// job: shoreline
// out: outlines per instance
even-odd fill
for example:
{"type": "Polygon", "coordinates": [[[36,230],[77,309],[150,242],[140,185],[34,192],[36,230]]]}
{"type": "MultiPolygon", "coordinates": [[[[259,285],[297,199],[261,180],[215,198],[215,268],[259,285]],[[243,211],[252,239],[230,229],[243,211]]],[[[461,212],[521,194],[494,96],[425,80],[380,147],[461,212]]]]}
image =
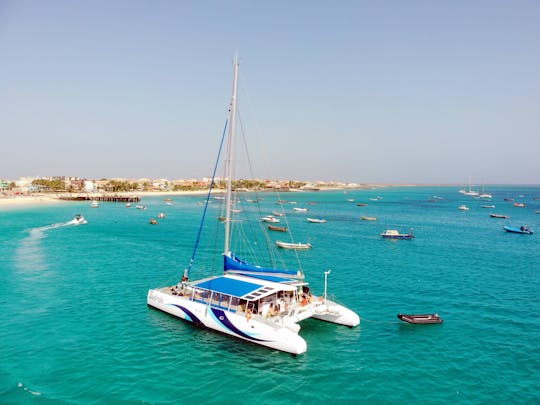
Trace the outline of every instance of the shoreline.
{"type": "MultiPolygon", "coordinates": [[[[76,193],[70,194],[62,193],[56,194],[40,193],[4,195],[0,195],[0,210],[9,207],[24,207],[37,205],[56,204],[63,204],[73,202],[73,201],[60,199],[68,195],[83,195],[91,197],[96,195],[96,197],[109,195],[110,196],[116,195],[130,197],[151,197],[162,196],[166,197],[175,196],[199,196],[208,194],[208,190],[196,190],[192,191],[152,191],[130,192],[108,193],[76,193]]],[[[358,187],[335,187],[321,188],[317,190],[311,190],[292,189],[286,192],[288,193],[339,191],[349,191],[396,187],[421,187],[425,185],[403,184],[366,184],[358,187]]],[[[220,194],[225,193],[225,190],[213,190],[211,194],[220,194]]],[[[264,193],[271,192],[274,190],[258,190],[257,192],[264,193]]],[[[248,190],[244,192],[256,192],[248,190]]]]}

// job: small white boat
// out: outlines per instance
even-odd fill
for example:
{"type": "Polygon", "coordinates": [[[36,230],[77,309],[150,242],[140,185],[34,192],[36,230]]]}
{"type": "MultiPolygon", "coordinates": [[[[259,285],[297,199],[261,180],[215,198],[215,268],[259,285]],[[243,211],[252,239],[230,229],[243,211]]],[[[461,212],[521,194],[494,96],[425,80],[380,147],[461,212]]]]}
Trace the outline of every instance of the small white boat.
{"type": "Polygon", "coordinates": [[[94,200],[92,200],[90,206],[90,207],[94,208],[98,208],[99,206],[99,205],[98,201],[94,200]]]}
{"type": "Polygon", "coordinates": [[[79,214],[77,214],[74,218],[73,220],[69,221],[69,225],[70,224],[76,225],[87,224],[87,222],[83,215],[79,214]]]}
{"type": "Polygon", "coordinates": [[[387,230],[380,234],[382,238],[391,239],[411,239],[415,238],[411,228],[410,233],[406,234],[402,234],[400,233],[396,230],[387,230]]]}
{"type": "Polygon", "coordinates": [[[127,202],[129,203],[125,203],[127,204],[125,205],[127,209],[128,208],[131,207],[131,203],[127,202]]]}
{"type": "Polygon", "coordinates": [[[326,223],[327,221],[325,219],[315,218],[307,218],[307,221],[311,223],[326,223]]]}
{"type": "Polygon", "coordinates": [[[468,211],[469,209],[470,208],[465,205],[461,205],[457,208],[460,210],[464,211],[468,211]]]}
{"type": "Polygon", "coordinates": [[[264,222],[273,223],[279,223],[280,221],[280,220],[271,215],[269,215],[262,218],[263,223],[264,222]]]}
{"type": "Polygon", "coordinates": [[[165,218],[165,214],[163,213],[159,213],[158,216],[158,218],[162,219],[165,218]]]}
{"type": "Polygon", "coordinates": [[[306,212],[309,210],[306,208],[293,207],[293,210],[297,212],[306,212]]]}
{"type": "Polygon", "coordinates": [[[490,209],[495,208],[495,205],[491,204],[492,205],[481,205],[481,208],[486,208],[490,209]]]}
{"type": "Polygon", "coordinates": [[[362,220],[371,221],[376,221],[377,219],[376,217],[362,216],[361,217],[362,220]]]}
{"type": "Polygon", "coordinates": [[[301,250],[306,250],[312,248],[312,245],[309,243],[292,243],[280,241],[276,241],[276,245],[279,247],[286,249],[301,250]]]}

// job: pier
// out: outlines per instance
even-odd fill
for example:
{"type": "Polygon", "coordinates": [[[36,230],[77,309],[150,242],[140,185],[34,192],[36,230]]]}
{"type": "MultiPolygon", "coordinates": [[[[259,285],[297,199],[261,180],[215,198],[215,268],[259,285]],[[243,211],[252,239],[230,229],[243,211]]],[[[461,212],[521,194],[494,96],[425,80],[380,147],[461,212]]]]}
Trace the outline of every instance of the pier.
{"type": "Polygon", "coordinates": [[[137,196],[126,195],[118,194],[97,194],[99,195],[91,194],[77,194],[75,195],[64,195],[59,197],[60,200],[71,201],[87,201],[110,202],[140,202],[141,198],[137,196]]]}

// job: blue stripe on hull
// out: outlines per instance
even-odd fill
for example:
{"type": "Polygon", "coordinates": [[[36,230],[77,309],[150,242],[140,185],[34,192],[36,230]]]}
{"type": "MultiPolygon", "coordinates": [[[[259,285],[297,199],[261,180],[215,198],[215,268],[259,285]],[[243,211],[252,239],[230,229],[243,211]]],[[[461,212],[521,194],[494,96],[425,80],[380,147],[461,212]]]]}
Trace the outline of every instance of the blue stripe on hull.
{"type": "Polygon", "coordinates": [[[178,308],[183,311],[186,315],[186,320],[196,323],[202,323],[199,318],[190,311],[184,307],[179,305],[174,304],[170,304],[178,308]]]}
{"type": "Polygon", "coordinates": [[[226,313],[222,310],[214,308],[211,308],[212,313],[217,322],[221,323],[225,328],[241,337],[252,341],[263,342],[267,342],[267,340],[256,338],[244,332],[239,329],[227,318],[226,313]]]}

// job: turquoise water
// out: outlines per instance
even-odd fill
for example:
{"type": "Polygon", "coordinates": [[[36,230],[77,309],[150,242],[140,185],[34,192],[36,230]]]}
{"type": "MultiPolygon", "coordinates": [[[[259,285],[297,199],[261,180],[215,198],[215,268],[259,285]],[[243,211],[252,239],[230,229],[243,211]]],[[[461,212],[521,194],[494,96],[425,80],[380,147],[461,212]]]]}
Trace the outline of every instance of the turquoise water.
{"type": "MultiPolygon", "coordinates": [[[[291,205],[285,206],[296,241],[311,241],[313,250],[299,253],[303,268],[315,292],[323,292],[323,272],[330,268],[329,291],[342,303],[356,311],[363,318],[360,327],[351,329],[313,320],[303,321],[300,333],[308,343],[308,352],[297,357],[237,341],[178,320],[146,306],[147,289],[176,282],[189,262],[201,214],[200,197],[173,197],[174,205],[166,206],[161,198],[145,198],[146,211],[105,202],[96,210],[83,203],[0,210],[0,325],[0,403],[8,403],[265,403],[319,403],[333,401],[344,403],[540,403],[540,337],[540,213],[540,187],[490,187],[496,209],[480,209],[484,202],[459,194],[455,188],[394,188],[343,192],[293,193],[280,196],[311,209],[308,214],[294,214],[291,205]],[[445,322],[440,325],[408,325],[395,318],[400,313],[438,312],[445,322]],[[386,228],[405,232],[414,227],[415,241],[382,240],[379,235],[386,228]],[[502,225],[528,225],[537,232],[532,236],[504,233],[502,225]],[[88,225],[63,226],[79,212],[86,216],[88,225]],[[327,224],[307,224],[305,216],[326,217],[327,224]],[[147,222],[160,212],[168,214],[156,227],[147,222]],[[490,219],[489,212],[511,215],[510,219],[490,219]],[[516,208],[505,196],[526,203],[526,208],[516,208]],[[377,222],[359,220],[361,215],[379,217],[377,222]],[[458,211],[459,204],[468,204],[470,211],[458,211]],[[434,194],[444,199],[429,202],[434,194]],[[365,208],[356,206],[357,202],[369,203],[365,208]]],[[[217,273],[222,259],[200,253],[198,259],[217,273]]],[[[221,240],[210,233],[201,238],[201,246],[222,249],[221,240]]],[[[275,199],[264,195],[263,214],[276,210],[275,199]]],[[[218,228],[218,209],[210,205],[209,222],[218,228]]],[[[194,267],[191,278],[205,275],[202,266],[194,267]]],[[[263,249],[262,242],[251,239],[252,250],[263,249]]],[[[285,252],[285,262],[290,266],[295,253],[285,252]]]]}

